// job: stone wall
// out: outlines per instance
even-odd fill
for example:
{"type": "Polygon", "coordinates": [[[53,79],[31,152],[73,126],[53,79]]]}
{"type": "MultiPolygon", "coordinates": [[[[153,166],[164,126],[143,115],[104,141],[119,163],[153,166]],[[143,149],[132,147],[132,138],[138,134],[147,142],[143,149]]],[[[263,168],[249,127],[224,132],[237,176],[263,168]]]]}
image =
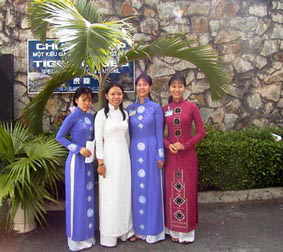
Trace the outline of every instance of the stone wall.
{"type": "MultiPolygon", "coordinates": [[[[283,0],[160,0],[96,0],[97,5],[107,16],[124,17],[131,15],[138,15],[135,21],[136,29],[135,40],[151,41],[165,34],[179,32],[186,33],[189,39],[195,39],[199,45],[210,44],[222,58],[225,64],[225,70],[231,75],[231,92],[217,102],[212,101],[208,85],[204,75],[193,65],[182,61],[170,58],[156,58],[149,62],[136,62],[136,72],[147,71],[154,79],[153,98],[165,105],[168,95],[167,84],[171,74],[182,71],[186,77],[188,85],[185,96],[199,105],[203,118],[220,129],[237,129],[251,125],[263,126],[272,125],[283,126],[283,92],[282,88],[283,76],[283,0]]],[[[0,0],[0,46],[3,52],[15,54],[15,115],[19,116],[24,105],[31,99],[27,94],[26,83],[26,40],[34,38],[29,29],[25,13],[27,0],[0,0]]],[[[67,111],[70,103],[70,95],[54,95],[48,104],[45,125],[48,129],[52,124],[58,124],[67,111]]],[[[128,99],[133,100],[135,95],[131,94],[128,99]]]]}

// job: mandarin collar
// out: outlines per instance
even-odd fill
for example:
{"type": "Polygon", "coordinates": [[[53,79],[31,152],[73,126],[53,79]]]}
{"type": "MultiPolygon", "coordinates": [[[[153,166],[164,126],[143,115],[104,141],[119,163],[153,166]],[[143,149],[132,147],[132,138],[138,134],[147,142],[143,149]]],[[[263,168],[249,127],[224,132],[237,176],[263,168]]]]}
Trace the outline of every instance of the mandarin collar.
{"type": "Polygon", "coordinates": [[[114,112],[119,110],[119,108],[115,109],[115,108],[112,104],[108,103],[109,109],[109,111],[114,112]]]}
{"type": "Polygon", "coordinates": [[[78,111],[76,112],[83,114],[84,114],[88,113],[82,110],[81,110],[77,105],[74,110],[74,111],[78,111]]]}
{"type": "Polygon", "coordinates": [[[144,103],[140,103],[139,99],[138,98],[137,103],[143,105],[141,104],[145,104],[149,102],[151,100],[147,97],[145,98],[144,99],[144,103]]]}
{"type": "Polygon", "coordinates": [[[179,100],[181,101],[176,102],[172,101],[172,104],[175,105],[179,105],[183,103],[184,101],[183,97],[182,99],[179,100]]]}

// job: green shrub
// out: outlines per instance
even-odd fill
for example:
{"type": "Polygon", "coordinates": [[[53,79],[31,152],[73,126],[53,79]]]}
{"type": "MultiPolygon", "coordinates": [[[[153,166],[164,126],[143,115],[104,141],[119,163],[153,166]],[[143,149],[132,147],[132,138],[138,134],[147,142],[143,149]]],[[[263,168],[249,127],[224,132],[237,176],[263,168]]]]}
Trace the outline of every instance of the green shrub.
{"type": "Polygon", "coordinates": [[[278,128],[274,129],[270,128],[261,129],[257,128],[249,128],[236,131],[227,131],[225,132],[209,129],[206,137],[197,147],[200,171],[200,191],[211,190],[239,190],[255,188],[263,188],[268,187],[283,186],[283,141],[276,142],[270,134],[273,133],[283,136],[283,130],[278,128]]]}

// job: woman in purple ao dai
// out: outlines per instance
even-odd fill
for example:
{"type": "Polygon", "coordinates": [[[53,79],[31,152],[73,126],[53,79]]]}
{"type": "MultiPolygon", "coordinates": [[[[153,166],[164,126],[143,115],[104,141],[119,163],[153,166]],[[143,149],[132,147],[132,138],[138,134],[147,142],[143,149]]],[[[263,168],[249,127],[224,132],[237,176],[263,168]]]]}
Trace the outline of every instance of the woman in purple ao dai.
{"type": "Polygon", "coordinates": [[[74,111],[66,117],[56,136],[56,140],[67,148],[69,151],[65,166],[65,191],[66,197],[65,201],[66,221],[66,232],[68,239],[68,246],[71,251],[77,251],[91,247],[95,242],[95,204],[94,181],[94,168],[92,163],[85,163],[85,158],[90,156],[93,150],[89,150],[85,147],[88,140],[92,140],[94,136],[93,129],[93,122],[94,118],[92,114],[88,112],[92,99],[92,93],[90,89],[86,88],[78,88],[73,99],[74,104],[76,107],[74,111]],[[70,138],[66,137],[70,134],[70,138]]]}
{"type": "Polygon", "coordinates": [[[130,133],[131,140],[130,149],[132,176],[132,198],[133,220],[135,236],[129,240],[134,241],[137,239],[142,239],[149,243],[153,243],[165,239],[164,218],[162,186],[162,169],[164,160],[163,143],[163,114],[161,106],[153,101],[149,98],[152,81],[150,77],[145,74],[141,74],[136,81],[137,102],[128,106],[130,133]]]}

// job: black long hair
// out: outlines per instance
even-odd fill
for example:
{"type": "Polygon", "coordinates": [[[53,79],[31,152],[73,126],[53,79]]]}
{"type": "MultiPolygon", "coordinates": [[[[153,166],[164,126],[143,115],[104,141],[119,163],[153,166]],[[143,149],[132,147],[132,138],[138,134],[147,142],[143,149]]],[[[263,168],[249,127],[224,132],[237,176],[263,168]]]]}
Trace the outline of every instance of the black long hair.
{"type": "MultiPolygon", "coordinates": [[[[104,112],[107,119],[108,117],[109,109],[109,105],[108,101],[105,97],[105,95],[109,92],[111,88],[116,87],[120,88],[124,96],[124,91],[123,87],[119,84],[115,83],[111,83],[107,85],[106,85],[103,91],[104,99],[106,100],[104,107],[104,112]]],[[[120,106],[119,104],[119,109],[121,112],[123,116],[123,122],[126,118],[126,115],[123,108],[123,102],[121,102],[120,106]]]]}
{"type": "Polygon", "coordinates": [[[74,95],[73,96],[73,105],[76,106],[77,106],[76,99],[77,99],[82,95],[90,95],[93,100],[93,94],[91,89],[86,87],[79,87],[76,91],[74,95]]]}
{"type": "MultiPolygon", "coordinates": [[[[150,86],[152,86],[153,82],[152,83],[152,78],[144,72],[143,72],[136,78],[135,83],[136,87],[139,81],[140,80],[142,79],[146,81],[149,85],[150,86]]],[[[149,92],[149,96],[148,94],[150,100],[152,100],[152,98],[149,92]]]]}
{"type": "MultiPolygon", "coordinates": [[[[170,79],[168,83],[169,88],[174,81],[178,81],[182,83],[183,83],[183,84],[186,88],[186,80],[183,74],[177,73],[175,73],[170,79]]],[[[168,101],[168,103],[171,103],[173,100],[172,96],[169,96],[168,101]]]]}

